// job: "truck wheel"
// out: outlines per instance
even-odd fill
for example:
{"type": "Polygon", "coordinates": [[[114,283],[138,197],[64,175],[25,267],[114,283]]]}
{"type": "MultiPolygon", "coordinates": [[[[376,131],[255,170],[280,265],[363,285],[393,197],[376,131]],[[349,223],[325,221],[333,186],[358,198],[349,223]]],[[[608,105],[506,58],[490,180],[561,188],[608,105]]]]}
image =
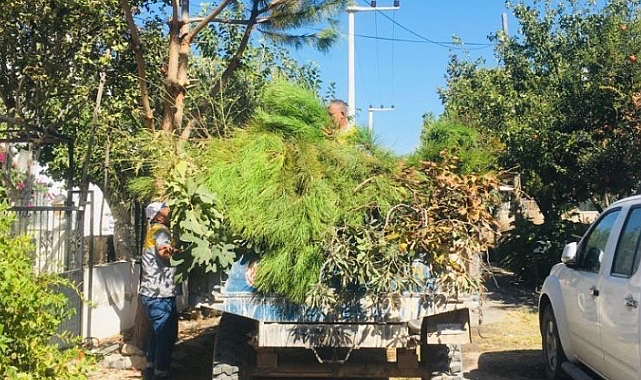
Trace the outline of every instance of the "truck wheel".
{"type": "Polygon", "coordinates": [[[228,313],[223,313],[220,320],[215,341],[212,368],[212,380],[249,380],[249,377],[244,374],[244,371],[248,366],[250,354],[252,349],[248,342],[249,338],[249,334],[256,331],[255,321],[236,315],[228,313]]]}
{"type": "Polygon", "coordinates": [[[562,347],[557,328],[557,324],[555,318],[551,305],[547,305],[544,309],[542,316],[542,346],[545,362],[545,367],[547,378],[551,380],[562,379],[566,378],[564,371],[561,368],[562,363],[567,360],[562,347]]]}
{"type": "Polygon", "coordinates": [[[421,350],[425,352],[425,355],[421,354],[421,360],[426,368],[430,376],[425,378],[425,380],[463,380],[463,374],[462,351],[461,345],[449,344],[440,344],[436,345],[422,345],[421,350]]]}

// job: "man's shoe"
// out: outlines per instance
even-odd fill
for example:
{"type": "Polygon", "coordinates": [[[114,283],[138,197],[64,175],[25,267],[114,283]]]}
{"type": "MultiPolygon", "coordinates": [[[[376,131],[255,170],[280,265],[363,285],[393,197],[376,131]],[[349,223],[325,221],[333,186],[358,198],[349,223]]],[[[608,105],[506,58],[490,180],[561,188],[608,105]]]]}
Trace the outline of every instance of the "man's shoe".
{"type": "Polygon", "coordinates": [[[154,373],[155,369],[152,367],[146,367],[142,372],[143,376],[143,380],[156,380],[154,373]]]}

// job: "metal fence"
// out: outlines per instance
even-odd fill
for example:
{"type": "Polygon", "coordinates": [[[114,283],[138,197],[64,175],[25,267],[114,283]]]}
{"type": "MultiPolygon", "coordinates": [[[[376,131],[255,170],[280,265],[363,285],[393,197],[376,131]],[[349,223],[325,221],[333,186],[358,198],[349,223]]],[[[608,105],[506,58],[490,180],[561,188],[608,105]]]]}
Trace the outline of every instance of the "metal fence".
{"type": "MultiPolygon", "coordinates": [[[[49,206],[35,205],[27,206],[15,206],[11,208],[16,214],[16,219],[12,227],[12,233],[18,235],[27,235],[31,237],[34,248],[34,272],[39,273],[56,273],[69,280],[75,288],[62,288],[56,290],[66,295],[69,300],[69,307],[76,311],[72,317],[64,321],[60,327],[60,331],[68,332],[75,336],[81,336],[83,303],[81,294],[84,277],[83,264],[87,257],[83,241],[83,231],[82,227],[83,209],[69,202],[65,204],[49,206]]],[[[69,196],[73,196],[70,191],[69,196]]]]}

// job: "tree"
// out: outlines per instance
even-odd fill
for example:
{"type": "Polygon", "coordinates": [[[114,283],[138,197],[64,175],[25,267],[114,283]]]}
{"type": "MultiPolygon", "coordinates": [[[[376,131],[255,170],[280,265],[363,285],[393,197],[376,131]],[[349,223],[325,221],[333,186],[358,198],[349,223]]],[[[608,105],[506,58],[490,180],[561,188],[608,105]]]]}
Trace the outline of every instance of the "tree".
{"type": "Polygon", "coordinates": [[[548,2],[533,1],[531,7],[524,2],[515,5],[514,12],[521,25],[520,36],[508,37],[499,32],[494,37],[501,66],[494,69],[483,68],[480,63],[461,62],[454,56],[448,71],[448,88],[441,92],[448,116],[472,122],[475,127],[496,134],[507,146],[500,162],[507,167],[518,167],[523,176],[523,188],[533,196],[546,216],[560,215],[567,207],[588,200],[598,202],[611,196],[620,197],[633,191],[639,182],[641,160],[635,153],[639,148],[639,111],[641,95],[641,72],[636,60],[641,36],[641,22],[637,3],[620,0],[611,0],[602,8],[589,1],[561,1],[555,6],[548,2]]]}
{"type": "MultiPolygon", "coordinates": [[[[191,46],[201,31],[205,30],[211,22],[229,23],[244,26],[244,31],[235,51],[231,53],[228,64],[218,79],[212,85],[211,94],[214,98],[226,83],[235,70],[239,67],[242,56],[249,43],[253,30],[257,28],[263,32],[265,36],[273,40],[299,47],[304,43],[312,43],[321,49],[327,49],[336,38],[336,33],[330,28],[316,34],[294,35],[285,32],[308,24],[322,21],[345,4],[347,0],[298,1],[294,2],[279,0],[252,0],[245,2],[230,0],[222,0],[204,17],[198,20],[194,27],[190,28],[189,0],[182,0],[179,8],[178,0],[171,0],[172,15],[169,24],[169,52],[166,67],[166,76],[164,84],[166,94],[164,98],[162,130],[174,132],[183,132],[183,119],[186,90],[189,85],[188,68],[191,46]],[[218,18],[227,8],[244,17],[238,19],[226,18],[218,18]]],[[[141,78],[145,77],[145,68],[141,50],[136,43],[136,26],[132,21],[131,11],[125,0],[121,0],[123,10],[129,22],[133,45],[137,57],[138,73],[141,78]]],[[[201,104],[197,109],[201,114],[208,104],[201,104]]],[[[148,108],[145,113],[147,120],[151,117],[148,108]]],[[[144,87],[141,85],[142,97],[146,97],[144,87]]],[[[183,134],[188,136],[189,130],[183,134]]],[[[143,99],[143,104],[149,103],[143,99]]]]}

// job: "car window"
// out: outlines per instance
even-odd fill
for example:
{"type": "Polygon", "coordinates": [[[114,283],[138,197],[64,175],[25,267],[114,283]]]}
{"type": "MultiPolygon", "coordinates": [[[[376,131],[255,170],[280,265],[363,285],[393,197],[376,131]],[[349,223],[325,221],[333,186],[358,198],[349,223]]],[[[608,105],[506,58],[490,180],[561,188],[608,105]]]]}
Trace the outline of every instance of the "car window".
{"type": "Polygon", "coordinates": [[[581,242],[578,254],[578,268],[597,273],[599,272],[603,256],[609,236],[621,210],[619,209],[614,209],[602,216],[590,230],[581,242]]]}
{"type": "Polygon", "coordinates": [[[638,207],[631,210],[628,215],[616,249],[612,267],[611,274],[616,276],[629,277],[636,272],[639,264],[639,259],[641,256],[639,253],[639,245],[641,234],[641,208],[638,207]]]}

